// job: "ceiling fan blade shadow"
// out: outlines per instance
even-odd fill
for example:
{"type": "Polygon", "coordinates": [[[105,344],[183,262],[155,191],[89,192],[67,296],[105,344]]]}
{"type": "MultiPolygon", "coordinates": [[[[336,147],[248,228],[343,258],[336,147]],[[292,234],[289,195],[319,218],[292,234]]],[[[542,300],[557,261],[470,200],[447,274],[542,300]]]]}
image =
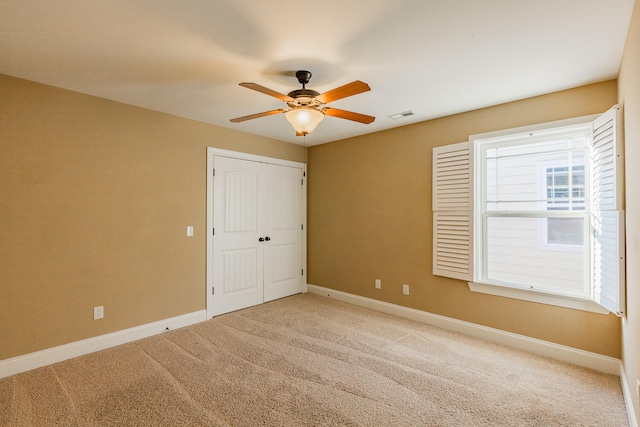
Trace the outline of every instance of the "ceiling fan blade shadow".
{"type": "Polygon", "coordinates": [[[326,115],[340,118],[348,120],[354,121],[365,124],[371,124],[375,119],[375,117],[363,114],[353,112],[334,108],[326,107],[328,108],[323,109],[323,113],[326,115]]]}
{"type": "Polygon", "coordinates": [[[245,116],[236,118],[230,120],[231,122],[236,123],[262,117],[278,114],[284,113],[288,111],[290,111],[286,109],[279,109],[275,110],[272,110],[245,116]]]}
{"type": "Polygon", "coordinates": [[[325,104],[344,98],[364,92],[371,90],[368,84],[361,81],[355,81],[342,86],[331,90],[317,96],[316,99],[321,103],[325,104]]]}
{"type": "Polygon", "coordinates": [[[265,87],[255,83],[248,82],[244,82],[239,84],[241,86],[263,93],[271,96],[281,100],[285,102],[290,102],[295,100],[287,95],[285,95],[280,93],[276,91],[265,87]]]}

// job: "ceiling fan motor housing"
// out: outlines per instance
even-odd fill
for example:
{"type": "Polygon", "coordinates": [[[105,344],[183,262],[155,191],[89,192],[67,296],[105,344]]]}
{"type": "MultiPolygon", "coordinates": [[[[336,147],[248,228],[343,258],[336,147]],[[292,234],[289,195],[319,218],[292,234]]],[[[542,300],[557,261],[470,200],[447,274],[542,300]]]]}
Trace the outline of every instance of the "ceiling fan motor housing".
{"type": "Polygon", "coordinates": [[[291,92],[287,95],[295,100],[288,103],[290,107],[303,105],[305,106],[318,105],[319,103],[315,98],[320,95],[319,92],[312,90],[302,88],[304,89],[298,89],[291,92]]]}
{"type": "Polygon", "coordinates": [[[292,108],[301,106],[312,107],[321,104],[314,99],[321,94],[316,91],[308,89],[305,87],[309,82],[312,76],[312,72],[305,70],[300,70],[296,72],[296,77],[299,83],[302,84],[302,89],[295,90],[288,93],[288,96],[295,100],[287,103],[292,108]]]}

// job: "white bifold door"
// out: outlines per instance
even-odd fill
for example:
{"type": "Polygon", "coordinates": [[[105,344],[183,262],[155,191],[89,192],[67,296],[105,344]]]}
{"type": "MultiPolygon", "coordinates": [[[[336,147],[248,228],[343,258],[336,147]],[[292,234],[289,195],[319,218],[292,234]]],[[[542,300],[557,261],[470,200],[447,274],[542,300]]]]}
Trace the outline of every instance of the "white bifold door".
{"type": "Polygon", "coordinates": [[[302,206],[303,170],[299,168],[220,156],[214,156],[213,199],[213,282],[212,297],[213,309],[210,313],[214,316],[302,292],[303,286],[302,245],[303,229],[302,206]]]}

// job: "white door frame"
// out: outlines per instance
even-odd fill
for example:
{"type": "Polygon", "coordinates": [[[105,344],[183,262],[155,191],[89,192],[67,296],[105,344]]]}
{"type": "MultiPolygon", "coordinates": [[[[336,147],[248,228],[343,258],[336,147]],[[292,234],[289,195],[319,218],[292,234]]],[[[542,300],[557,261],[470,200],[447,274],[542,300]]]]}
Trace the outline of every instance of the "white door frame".
{"type": "Polygon", "coordinates": [[[302,244],[302,266],[303,270],[302,281],[302,289],[305,294],[307,291],[307,234],[306,213],[307,197],[306,164],[297,162],[262,156],[215,148],[216,147],[207,147],[207,226],[206,230],[207,238],[206,261],[206,302],[207,320],[214,316],[212,311],[213,305],[213,229],[214,225],[213,210],[214,199],[213,188],[213,180],[214,156],[220,156],[285,166],[295,167],[299,168],[303,171],[302,194],[301,208],[303,225],[302,244]]]}

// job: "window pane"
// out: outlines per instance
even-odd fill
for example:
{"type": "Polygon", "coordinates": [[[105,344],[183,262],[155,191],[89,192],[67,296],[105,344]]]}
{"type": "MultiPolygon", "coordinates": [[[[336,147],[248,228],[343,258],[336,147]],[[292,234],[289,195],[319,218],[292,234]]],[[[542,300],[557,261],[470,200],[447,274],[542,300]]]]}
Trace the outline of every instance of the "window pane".
{"type": "Polygon", "coordinates": [[[554,185],[559,186],[567,186],[568,184],[568,172],[564,171],[560,172],[556,170],[559,168],[555,168],[555,172],[552,168],[552,172],[554,173],[554,185]]]}
{"type": "Polygon", "coordinates": [[[568,209],[571,203],[570,196],[576,186],[584,188],[584,156],[585,138],[578,137],[488,148],[486,152],[486,177],[485,190],[487,211],[516,211],[531,210],[544,211],[548,209],[547,202],[551,199],[562,199],[564,209],[568,209]]]}
{"type": "Polygon", "coordinates": [[[584,210],[585,206],[584,191],[585,193],[584,181],[584,165],[575,165],[571,167],[546,167],[547,185],[546,193],[547,195],[547,210],[584,210]],[[569,171],[571,171],[571,175],[569,175],[569,171]],[[571,176],[571,180],[569,180],[569,176],[571,176]]]}
{"type": "Polygon", "coordinates": [[[576,244],[571,251],[565,247],[542,244],[540,237],[544,235],[547,218],[539,218],[487,217],[486,254],[486,279],[516,285],[555,292],[584,296],[588,293],[584,277],[585,265],[584,246],[576,244]]]}
{"type": "Polygon", "coordinates": [[[584,186],[585,182],[584,176],[584,166],[582,165],[580,166],[574,166],[573,168],[572,177],[573,181],[573,185],[579,185],[584,186]]]}
{"type": "Polygon", "coordinates": [[[568,188],[556,188],[553,193],[552,196],[553,198],[558,199],[568,199],[568,188]]]}

